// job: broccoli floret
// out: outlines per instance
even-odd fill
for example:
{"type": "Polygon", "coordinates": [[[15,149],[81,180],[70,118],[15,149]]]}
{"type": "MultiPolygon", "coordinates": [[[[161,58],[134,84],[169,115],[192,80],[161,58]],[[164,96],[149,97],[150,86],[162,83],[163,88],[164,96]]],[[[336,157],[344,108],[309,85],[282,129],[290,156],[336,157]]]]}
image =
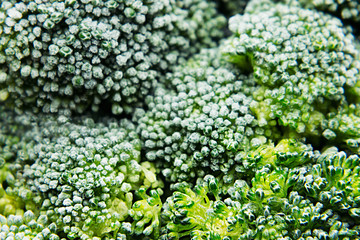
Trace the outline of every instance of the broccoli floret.
{"type": "Polygon", "coordinates": [[[135,234],[141,235],[139,234],[152,235],[157,240],[159,236],[160,224],[160,215],[162,207],[162,201],[159,193],[162,193],[161,189],[159,190],[150,190],[149,195],[146,192],[146,188],[141,188],[137,191],[137,195],[142,199],[135,202],[129,212],[129,215],[135,220],[132,224],[132,228],[135,234]]]}
{"type": "Polygon", "coordinates": [[[329,131],[326,122],[328,118],[327,114],[336,110],[338,105],[347,106],[346,90],[353,88],[357,84],[359,77],[359,54],[354,43],[354,38],[350,32],[346,30],[338,19],[314,10],[306,10],[298,7],[272,3],[258,9],[253,6],[247,7],[245,14],[232,17],[229,22],[229,27],[233,35],[223,46],[223,51],[228,60],[239,67],[253,72],[253,77],[259,88],[252,94],[254,101],[251,105],[251,110],[255,112],[258,120],[263,122],[276,120],[279,125],[291,129],[297,133],[307,136],[318,136],[329,131]]]}
{"type": "Polygon", "coordinates": [[[27,211],[22,215],[11,215],[7,217],[0,215],[0,239],[11,239],[34,240],[42,240],[40,239],[49,240],[58,240],[62,239],[55,233],[57,229],[55,224],[51,223],[46,215],[42,215],[38,217],[31,211],[27,211]]]}
{"type": "Polygon", "coordinates": [[[345,21],[349,20],[352,24],[352,26],[356,28],[358,30],[360,30],[359,26],[360,20],[360,1],[358,0],[320,0],[322,1],[316,0],[298,0],[302,7],[306,8],[310,8],[312,9],[314,8],[325,12],[333,14],[336,16],[340,17],[343,21],[345,21]]]}
{"type": "Polygon", "coordinates": [[[6,163],[13,161],[15,157],[19,154],[20,149],[19,140],[20,135],[30,126],[24,121],[22,125],[17,124],[15,120],[16,114],[10,110],[5,109],[1,104],[0,106],[0,169],[5,166],[6,163]]]}
{"type": "Polygon", "coordinates": [[[0,240],[101,240],[326,240],[360,240],[360,43],[358,37],[358,1],[337,0],[118,0],[5,0],[0,2],[0,240]],[[225,25],[225,17],[237,14],[229,19],[229,30],[225,25]]]}
{"type": "Polygon", "coordinates": [[[175,70],[173,74],[168,75],[168,85],[173,86],[172,90],[158,87],[154,97],[148,99],[149,110],[143,115],[143,111],[136,114],[142,116],[139,120],[138,132],[143,143],[143,148],[146,160],[151,161],[156,161],[164,176],[171,182],[182,181],[190,181],[202,177],[209,171],[216,173],[227,172],[234,166],[236,153],[267,142],[267,137],[276,138],[276,130],[268,126],[260,127],[250,110],[250,99],[242,91],[248,91],[252,89],[243,89],[243,83],[247,80],[246,76],[230,68],[226,68],[227,64],[221,60],[217,49],[210,49],[203,52],[175,70]]]}
{"type": "Polygon", "coordinates": [[[89,108],[96,113],[101,106],[109,106],[114,114],[131,113],[134,107],[141,107],[145,96],[149,94],[161,71],[169,71],[171,67],[203,47],[213,47],[223,34],[221,30],[225,23],[224,17],[217,13],[214,4],[203,0],[189,1],[168,0],[152,1],[129,0],[83,1],[72,0],[66,1],[47,1],[11,0],[2,2],[0,9],[0,101],[4,101],[10,107],[17,110],[29,109],[34,112],[41,112],[51,113],[60,112],[68,115],[72,112],[82,113],[89,108]]]}
{"type": "Polygon", "coordinates": [[[97,122],[89,118],[71,119],[62,116],[57,119],[40,116],[24,134],[19,140],[24,152],[23,156],[19,156],[7,165],[8,171],[16,176],[16,181],[7,181],[6,191],[17,197],[24,195],[23,189],[27,189],[34,203],[37,214],[46,215],[51,223],[55,224],[59,233],[63,233],[70,239],[80,238],[82,239],[106,237],[112,239],[118,234],[141,234],[150,235],[157,232],[159,226],[154,205],[147,206],[140,202],[149,201],[155,194],[162,195],[162,182],[156,178],[154,167],[149,163],[140,161],[140,142],[135,132],[135,126],[126,119],[119,122],[112,120],[104,120],[97,122]],[[140,195],[141,198],[134,197],[134,193],[143,188],[152,189],[150,195],[140,195]],[[145,216],[145,220],[140,221],[139,214],[135,214],[132,221],[129,212],[132,208],[145,216]],[[152,225],[141,232],[137,227],[146,224],[152,225]],[[148,214],[153,215],[153,219],[148,219],[148,214]],[[133,221],[135,226],[130,227],[133,221]]]}
{"type": "Polygon", "coordinates": [[[353,155],[347,156],[345,152],[340,152],[335,148],[330,148],[322,154],[317,161],[317,163],[308,167],[307,172],[301,180],[299,186],[302,186],[302,192],[310,197],[323,204],[330,209],[332,209],[344,218],[348,217],[350,222],[358,224],[360,223],[360,210],[359,206],[360,196],[360,164],[360,159],[358,155],[353,155]]]}
{"type": "MultiPolygon", "coordinates": [[[[162,239],[243,239],[330,239],[334,238],[341,239],[354,239],[359,235],[358,222],[336,211],[333,206],[329,206],[326,202],[303,193],[301,186],[309,186],[309,192],[311,192],[310,182],[304,185],[304,179],[311,179],[312,174],[307,175],[307,169],[303,167],[288,168],[279,165],[275,166],[267,165],[257,169],[251,181],[236,180],[225,194],[216,178],[212,176],[206,176],[202,184],[198,184],[193,190],[186,184],[176,184],[177,190],[167,200],[163,214],[169,222],[164,229],[162,239]]],[[[322,185],[327,184],[327,180],[336,184],[332,176],[324,176],[322,185]]],[[[352,209],[351,215],[358,214],[357,209],[352,209]]],[[[272,155],[271,150],[264,155],[272,155]]],[[[355,175],[349,179],[358,179],[355,175]]],[[[333,168],[328,171],[337,171],[333,168]]],[[[320,186],[314,183],[313,187],[320,186]]],[[[310,163],[309,169],[313,168],[310,163]]]]}
{"type": "Polygon", "coordinates": [[[254,177],[257,170],[262,167],[266,166],[277,167],[282,166],[280,167],[294,168],[309,164],[314,164],[320,155],[320,152],[312,149],[311,145],[302,143],[303,142],[292,139],[282,139],[275,145],[271,142],[267,144],[263,144],[258,147],[245,151],[239,151],[235,157],[235,167],[227,172],[219,175],[217,177],[221,191],[226,194],[227,192],[232,186],[236,180],[240,179],[249,181],[254,177]]]}
{"type": "Polygon", "coordinates": [[[11,184],[17,184],[18,179],[15,178],[13,174],[9,171],[7,164],[0,169],[0,214],[6,216],[13,214],[20,215],[24,213],[24,209],[33,209],[34,211],[35,206],[31,198],[32,195],[30,190],[24,187],[13,189],[7,185],[11,184]]]}
{"type": "Polygon", "coordinates": [[[27,123],[23,122],[20,126],[15,120],[15,114],[10,111],[5,110],[1,105],[0,108],[0,214],[7,216],[11,214],[23,214],[25,208],[34,210],[34,206],[31,197],[31,191],[23,187],[15,189],[6,186],[17,183],[15,182],[19,181],[17,178],[17,173],[9,170],[9,166],[14,163],[16,158],[24,159],[25,157],[20,139],[20,135],[29,127],[27,123]]]}
{"type": "Polygon", "coordinates": [[[261,166],[270,165],[275,166],[294,167],[304,165],[308,163],[314,163],[320,153],[317,151],[313,151],[312,147],[294,139],[282,139],[275,147],[273,143],[262,145],[252,151],[248,152],[245,156],[243,155],[237,156],[240,158],[244,158],[243,162],[246,161],[243,166],[251,166],[254,168],[261,166]]]}

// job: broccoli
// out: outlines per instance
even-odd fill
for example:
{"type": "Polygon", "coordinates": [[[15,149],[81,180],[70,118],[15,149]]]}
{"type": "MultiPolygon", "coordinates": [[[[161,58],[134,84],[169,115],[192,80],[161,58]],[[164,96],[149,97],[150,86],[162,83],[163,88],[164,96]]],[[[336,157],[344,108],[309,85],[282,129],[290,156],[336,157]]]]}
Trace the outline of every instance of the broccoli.
{"type": "Polygon", "coordinates": [[[72,112],[82,113],[89,108],[96,113],[101,106],[110,105],[113,114],[130,113],[136,107],[141,107],[144,97],[150,93],[156,79],[160,77],[162,72],[202,48],[215,46],[217,40],[223,35],[221,30],[225,23],[224,17],[217,13],[214,4],[201,0],[191,1],[165,0],[157,1],[149,0],[143,1],[135,0],[79,1],[75,0],[57,1],[45,1],[11,0],[2,2],[0,9],[0,88],[1,96],[0,100],[19,111],[29,108],[34,112],[60,112],[68,115],[72,112]]]}
{"type": "MultiPolygon", "coordinates": [[[[345,128],[352,127],[338,122],[339,127],[335,128],[331,122],[335,118],[342,118],[338,115],[339,109],[350,109],[350,100],[354,98],[352,89],[358,84],[359,74],[359,54],[352,34],[344,28],[340,20],[320,12],[282,4],[274,4],[264,7],[264,11],[256,4],[247,8],[244,15],[236,15],[229,20],[229,28],[235,34],[223,45],[222,50],[229,61],[235,64],[240,68],[253,72],[254,81],[258,84],[259,88],[252,94],[254,100],[250,107],[261,123],[276,120],[279,125],[291,129],[294,133],[315,138],[323,135],[327,139],[332,140],[341,135],[337,140],[340,142],[359,134],[345,128]]],[[[345,110],[344,115],[351,115],[345,110]]]]}
{"type": "Polygon", "coordinates": [[[5,0],[0,3],[0,240],[131,240],[135,239],[154,240],[360,240],[360,47],[358,23],[358,1],[256,0],[107,0],[5,0]]]}
{"type": "MultiPolygon", "coordinates": [[[[30,127],[26,130],[17,144],[18,154],[7,161],[4,166],[6,191],[1,197],[1,201],[9,201],[13,198],[14,207],[21,208],[19,204],[32,203],[32,205],[23,207],[28,210],[32,210],[37,214],[46,215],[50,222],[56,226],[57,230],[64,233],[71,239],[79,237],[85,239],[92,237],[99,237],[136,232],[140,235],[143,231],[147,236],[158,231],[159,225],[156,219],[148,219],[149,214],[156,215],[159,210],[156,204],[145,204],[141,202],[162,194],[162,182],[156,178],[154,166],[147,162],[140,162],[140,142],[135,132],[135,127],[131,122],[124,120],[119,122],[108,119],[97,122],[89,118],[71,119],[61,116],[55,120],[41,115],[37,118],[31,115],[27,119],[15,118],[14,122],[24,126],[28,120],[30,127]],[[134,227],[129,221],[129,212],[134,204],[134,227]],[[148,188],[150,192],[150,196],[145,193],[148,188]]],[[[2,214],[8,215],[8,211],[3,210],[2,214]]]]}
{"type": "Polygon", "coordinates": [[[153,97],[147,98],[149,109],[144,115],[142,110],[135,114],[142,116],[138,121],[138,132],[144,144],[143,149],[146,160],[151,161],[156,161],[158,168],[162,168],[163,175],[172,182],[180,181],[190,181],[205,176],[207,172],[211,171],[215,173],[225,173],[235,166],[236,156],[239,151],[243,151],[267,142],[271,134],[274,139],[277,131],[267,126],[260,127],[259,123],[250,111],[251,98],[242,93],[250,90],[243,87],[244,82],[248,81],[247,77],[226,64],[218,53],[218,49],[208,49],[191,59],[187,63],[176,68],[173,74],[167,74],[168,86],[173,86],[173,88],[158,87],[153,97]]]}
{"type": "Polygon", "coordinates": [[[57,228],[54,223],[49,224],[49,220],[46,215],[42,215],[36,218],[35,214],[31,211],[27,211],[22,215],[10,215],[7,217],[0,215],[0,228],[1,230],[0,235],[0,239],[18,239],[29,240],[33,239],[38,240],[42,239],[51,240],[60,240],[61,238],[55,233],[57,228]]]}
{"type": "MultiPolygon", "coordinates": [[[[358,186],[358,168],[359,157],[355,155],[346,158],[345,153],[336,153],[328,151],[321,155],[317,155],[317,164],[290,168],[284,167],[279,164],[262,166],[262,164],[257,165],[254,176],[250,181],[236,180],[226,193],[221,190],[221,186],[216,178],[210,175],[205,176],[203,183],[195,186],[193,190],[185,183],[177,183],[176,190],[167,200],[163,214],[169,221],[163,231],[162,239],[182,239],[186,236],[192,239],[306,239],[358,239],[359,233],[359,210],[346,205],[347,200],[357,207],[357,201],[352,197],[359,196],[358,190],[351,186],[358,186]]],[[[274,156],[272,147],[266,150],[261,149],[262,154],[274,156]]],[[[290,154],[284,149],[279,151],[279,157],[290,154]]]]}
{"type": "Polygon", "coordinates": [[[360,20],[360,1],[358,0],[325,0],[321,1],[311,0],[299,0],[300,3],[302,7],[307,8],[313,8],[326,12],[328,12],[337,16],[346,21],[350,21],[351,22],[353,27],[354,27],[358,30],[360,30],[359,26],[360,20]]]}
{"type": "Polygon", "coordinates": [[[360,223],[359,194],[360,194],[359,189],[360,159],[358,155],[353,155],[347,156],[345,152],[340,152],[334,147],[326,150],[320,157],[315,164],[310,166],[303,177],[300,185],[304,194],[332,209],[345,217],[349,217],[353,223],[360,223]]]}

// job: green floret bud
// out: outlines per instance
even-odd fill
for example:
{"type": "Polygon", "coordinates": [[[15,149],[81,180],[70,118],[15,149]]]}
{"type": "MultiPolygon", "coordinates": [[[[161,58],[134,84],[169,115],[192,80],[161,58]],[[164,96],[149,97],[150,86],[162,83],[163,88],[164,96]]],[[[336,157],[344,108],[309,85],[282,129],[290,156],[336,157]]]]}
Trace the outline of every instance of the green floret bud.
{"type": "Polygon", "coordinates": [[[151,235],[156,240],[159,236],[160,226],[160,214],[162,207],[162,202],[160,198],[162,194],[162,189],[155,190],[155,189],[149,191],[149,196],[146,192],[147,188],[141,188],[137,191],[137,195],[142,199],[135,202],[134,203],[129,211],[129,215],[134,219],[132,226],[132,232],[138,235],[145,234],[143,235],[147,236],[151,235]]]}
{"type": "Polygon", "coordinates": [[[352,96],[346,92],[357,84],[359,77],[359,54],[351,32],[344,28],[341,22],[336,18],[314,10],[307,10],[299,7],[266,1],[262,7],[260,1],[254,1],[246,10],[244,15],[236,15],[229,20],[229,27],[233,34],[222,46],[222,50],[227,59],[241,69],[252,72],[252,76],[258,87],[252,94],[254,100],[251,107],[259,122],[266,125],[274,121],[279,125],[304,136],[318,136],[322,134],[327,139],[332,140],[337,137],[338,132],[333,131],[326,126],[328,114],[339,106],[347,106],[348,102],[352,96]]]}
{"type": "Polygon", "coordinates": [[[31,208],[32,204],[31,199],[31,192],[27,189],[23,188],[17,189],[11,186],[17,185],[16,180],[9,170],[7,165],[0,169],[0,214],[7,216],[14,214],[20,215],[23,214],[25,208],[31,208]],[[10,186],[4,189],[4,182],[6,185],[10,184],[10,186]]]}
{"type": "Polygon", "coordinates": [[[7,217],[0,215],[0,228],[1,230],[0,235],[0,239],[19,239],[28,240],[35,239],[54,240],[58,240],[62,239],[56,234],[56,227],[53,223],[49,225],[48,218],[44,215],[42,215],[37,218],[32,211],[27,211],[22,215],[10,215],[7,217]]]}
{"type": "MultiPolygon", "coordinates": [[[[307,145],[299,141],[292,139],[282,139],[275,147],[274,144],[263,145],[252,151],[250,151],[244,158],[246,158],[242,160],[244,167],[250,168],[250,166],[256,167],[265,166],[266,164],[270,164],[274,166],[294,167],[304,165],[304,164],[313,162],[317,158],[318,154],[317,152],[313,152],[311,145],[307,145]]],[[[241,152],[238,157],[241,158],[241,152]]]]}
{"type": "Polygon", "coordinates": [[[225,193],[237,179],[249,180],[255,176],[255,174],[260,174],[259,170],[265,171],[265,176],[268,175],[267,171],[278,168],[282,169],[285,168],[290,169],[303,166],[309,164],[314,164],[321,153],[313,150],[310,144],[304,144],[301,140],[287,139],[281,139],[276,146],[271,142],[259,146],[247,151],[239,151],[235,158],[236,165],[235,168],[225,174],[222,174],[216,177],[220,179],[221,191],[225,193]]]}
{"type": "Polygon", "coordinates": [[[359,165],[360,159],[358,155],[353,155],[347,156],[345,152],[338,152],[337,149],[330,148],[322,154],[317,161],[317,164],[310,167],[302,180],[302,191],[307,195],[315,199],[331,209],[333,209],[341,214],[346,214],[354,220],[351,220],[359,223],[358,206],[360,198],[359,185],[359,176],[360,170],[359,165]]]}
{"type": "Polygon", "coordinates": [[[332,140],[334,144],[338,144],[338,146],[342,146],[346,145],[351,151],[355,153],[359,153],[359,140],[360,134],[359,136],[360,124],[359,126],[360,116],[359,108],[358,104],[352,104],[348,105],[340,106],[338,109],[334,110],[328,114],[328,120],[323,124],[328,128],[322,133],[328,140],[332,140]],[[336,140],[334,137],[336,134],[336,140]]]}
{"type": "Polygon", "coordinates": [[[165,209],[165,212],[171,220],[167,225],[164,231],[168,232],[162,236],[162,239],[180,239],[183,237],[191,237],[191,239],[232,239],[231,237],[239,236],[244,230],[240,223],[236,221],[237,207],[235,206],[230,206],[221,201],[213,201],[209,199],[209,196],[215,197],[216,200],[220,197],[217,195],[213,195],[209,183],[204,183],[204,185],[199,185],[195,187],[194,191],[190,189],[185,185],[181,184],[178,185],[178,192],[175,192],[167,201],[167,212],[165,209]]]}
{"type": "Polygon", "coordinates": [[[250,185],[243,180],[237,180],[230,189],[228,196],[214,192],[209,187],[209,179],[215,184],[216,188],[220,187],[213,176],[206,176],[203,183],[197,185],[191,190],[187,184],[176,184],[177,190],[168,198],[164,208],[163,218],[170,221],[163,230],[162,239],[252,239],[308,239],[308,237],[315,237],[327,239],[331,239],[334,234],[339,234],[344,239],[350,239],[358,235],[356,228],[351,228],[352,224],[324,206],[321,202],[314,203],[294,190],[296,186],[296,180],[293,176],[301,176],[301,170],[296,168],[289,170],[285,168],[258,170],[250,185]]]}

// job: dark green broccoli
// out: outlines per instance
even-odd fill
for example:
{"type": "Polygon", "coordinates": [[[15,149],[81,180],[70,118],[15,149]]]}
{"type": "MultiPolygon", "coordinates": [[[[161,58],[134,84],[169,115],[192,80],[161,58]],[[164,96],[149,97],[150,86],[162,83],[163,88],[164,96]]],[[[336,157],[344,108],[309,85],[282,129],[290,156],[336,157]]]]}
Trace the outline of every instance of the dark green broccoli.
{"type": "Polygon", "coordinates": [[[358,155],[353,155],[347,156],[345,152],[340,152],[335,148],[328,148],[318,159],[316,164],[309,166],[306,173],[301,180],[299,185],[303,193],[316,201],[320,202],[329,209],[332,209],[344,218],[349,218],[349,222],[360,224],[360,159],[358,155]]]}
{"type": "Polygon", "coordinates": [[[219,11],[223,13],[227,16],[231,16],[236,14],[240,14],[243,13],[244,10],[249,1],[250,0],[215,0],[215,1],[218,5],[218,7],[219,11]]]}
{"type": "Polygon", "coordinates": [[[82,113],[89,108],[96,113],[100,107],[109,106],[113,114],[130,113],[134,107],[141,107],[145,96],[149,94],[156,80],[161,72],[170,70],[171,66],[183,61],[187,57],[202,48],[215,46],[216,42],[223,34],[221,30],[225,23],[224,17],[217,13],[214,4],[201,0],[192,1],[164,0],[157,1],[151,0],[114,0],[98,1],[63,0],[49,1],[11,0],[0,3],[0,101],[5,101],[6,105],[17,110],[29,109],[34,112],[54,113],[59,112],[69,115],[71,112],[82,113]]]}
{"type": "Polygon", "coordinates": [[[145,114],[141,111],[135,114],[143,116],[139,119],[138,133],[144,144],[143,148],[146,160],[155,161],[165,177],[172,182],[195,179],[204,176],[207,172],[220,173],[227,173],[235,164],[235,157],[239,151],[243,151],[266,143],[269,137],[276,138],[276,130],[270,126],[261,127],[250,110],[251,98],[247,97],[243,92],[251,91],[250,87],[246,90],[243,86],[248,79],[243,75],[221,60],[217,49],[210,49],[203,52],[176,69],[173,74],[167,74],[168,85],[174,88],[166,89],[159,86],[154,97],[148,99],[149,110],[145,114]]]}

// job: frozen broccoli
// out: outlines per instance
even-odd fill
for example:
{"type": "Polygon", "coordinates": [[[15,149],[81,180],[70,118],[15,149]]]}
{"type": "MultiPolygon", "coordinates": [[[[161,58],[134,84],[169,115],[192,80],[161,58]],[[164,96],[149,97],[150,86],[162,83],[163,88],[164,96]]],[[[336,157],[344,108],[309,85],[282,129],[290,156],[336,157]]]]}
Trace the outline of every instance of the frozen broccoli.
{"type": "Polygon", "coordinates": [[[358,1],[322,0],[104,0],[5,0],[0,3],[0,240],[132,240],[136,239],[153,240],[360,240],[360,47],[357,10],[358,1]],[[226,17],[230,17],[226,28],[226,17]]]}
{"type": "Polygon", "coordinates": [[[149,94],[161,72],[166,71],[201,48],[215,46],[216,40],[223,36],[222,29],[226,20],[215,10],[215,4],[200,0],[193,1],[163,0],[158,1],[122,0],[91,1],[87,0],[45,1],[11,0],[2,2],[0,6],[0,101],[5,101],[6,105],[19,111],[26,109],[36,112],[54,113],[59,112],[69,115],[71,112],[82,113],[89,108],[96,113],[102,107],[111,108],[113,114],[131,113],[134,107],[143,107],[143,98],[149,94]]]}
{"type": "Polygon", "coordinates": [[[159,225],[156,219],[161,207],[150,202],[146,204],[141,202],[162,194],[162,182],[156,178],[154,166],[147,162],[140,162],[140,142],[135,132],[135,126],[125,119],[119,122],[112,120],[105,120],[97,122],[89,118],[69,119],[63,116],[56,119],[52,117],[48,119],[41,114],[39,118],[15,118],[14,122],[25,125],[27,119],[31,127],[20,136],[17,144],[18,154],[5,163],[3,168],[6,175],[2,182],[6,182],[6,188],[1,189],[0,202],[6,201],[15,204],[11,209],[9,203],[5,207],[0,207],[1,213],[7,215],[16,213],[16,208],[35,211],[36,216],[46,215],[50,223],[55,224],[58,232],[61,232],[71,239],[78,238],[82,239],[108,237],[115,237],[119,234],[144,234],[149,235],[158,231],[159,225]],[[148,188],[151,195],[145,194],[148,188]],[[154,214],[154,219],[148,217],[154,214]],[[133,207],[132,214],[128,215],[133,207]],[[142,194],[136,193],[141,190],[142,194]]]}
{"type": "Polygon", "coordinates": [[[251,99],[243,93],[252,90],[243,88],[244,82],[248,81],[247,77],[223,61],[218,53],[218,49],[208,49],[177,68],[174,73],[167,76],[168,84],[173,89],[167,89],[159,86],[154,96],[148,99],[149,110],[143,115],[143,110],[136,114],[142,116],[139,120],[138,132],[144,144],[143,149],[147,161],[156,161],[164,176],[172,182],[194,179],[205,176],[208,171],[215,173],[228,172],[235,164],[235,157],[239,151],[247,150],[254,146],[266,143],[268,137],[276,138],[276,130],[269,126],[260,127],[258,122],[250,110],[251,99]]]}
{"type": "Polygon", "coordinates": [[[273,3],[268,5],[264,4],[263,10],[256,1],[253,5],[249,5],[244,15],[236,15],[230,19],[229,26],[234,35],[223,45],[223,52],[228,60],[240,68],[253,73],[254,80],[259,87],[252,95],[254,100],[250,107],[262,124],[267,125],[269,121],[276,121],[279,126],[285,127],[297,134],[316,138],[323,135],[326,139],[333,140],[339,135],[339,142],[354,135],[342,130],[348,126],[339,123],[339,127],[334,129],[329,121],[336,115],[340,108],[347,108],[354,96],[348,93],[358,84],[360,63],[358,59],[359,55],[353,36],[342,24],[337,18],[312,10],[303,9],[299,7],[273,3]]]}

